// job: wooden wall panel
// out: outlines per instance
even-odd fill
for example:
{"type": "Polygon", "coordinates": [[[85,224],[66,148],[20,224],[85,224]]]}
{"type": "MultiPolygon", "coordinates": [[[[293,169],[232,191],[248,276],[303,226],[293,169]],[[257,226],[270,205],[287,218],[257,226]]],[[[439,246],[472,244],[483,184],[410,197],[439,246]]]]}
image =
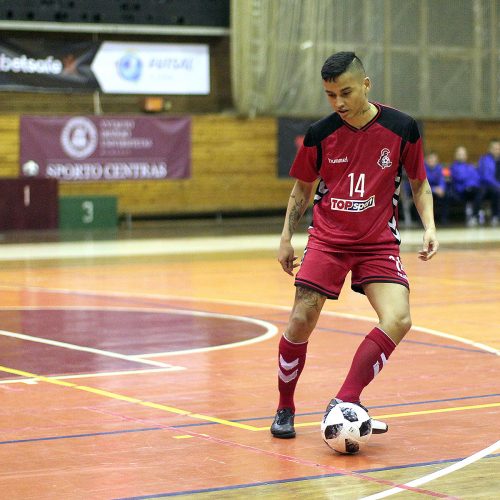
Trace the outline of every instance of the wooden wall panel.
{"type": "MultiPolygon", "coordinates": [[[[135,216],[163,216],[200,213],[285,209],[293,181],[288,179],[278,179],[276,175],[277,151],[277,120],[270,117],[261,117],[254,119],[243,119],[232,116],[216,115],[194,115],[193,119],[192,136],[192,178],[184,180],[152,181],[131,181],[88,183],[60,183],[60,195],[109,195],[118,197],[118,209],[120,213],[135,216]]],[[[490,138],[500,135],[500,122],[454,121],[428,121],[424,123],[426,148],[436,150],[444,162],[451,161],[455,147],[460,144],[468,146],[473,162],[485,152],[490,138]]],[[[19,126],[19,115],[0,115],[0,177],[18,176],[19,126]]]]}
{"type": "MultiPolygon", "coordinates": [[[[118,209],[121,214],[129,213],[133,216],[150,215],[175,215],[179,214],[278,209],[286,205],[293,181],[285,179],[278,179],[276,175],[277,149],[276,141],[277,127],[276,120],[272,118],[241,119],[229,116],[213,115],[193,116],[192,129],[192,174],[191,179],[159,181],[129,181],[60,183],[60,195],[110,195],[118,197],[118,209]]],[[[18,140],[19,117],[15,115],[0,116],[0,177],[18,176],[18,140]]]]}
{"type": "Polygon", "coordinates": [[[448,164],[452,162],[454,158],[454,152],[457,146],[465,146],[469,153],[469,160],[475,163],[481,155],[485,154],[491,139],[500,137],[500,121],[458,120],[447,120],[443,121],[433,120],[426,120],[424,124],[425,150],[435,150],[439,155],[441,161],[448,164]]]}
{"type": "Polygon", "coordinates": [[[18,172],[19,144],[19,117],[15,115],[0,115],[0,176],[2,177],[17,176],[18,172]]]}

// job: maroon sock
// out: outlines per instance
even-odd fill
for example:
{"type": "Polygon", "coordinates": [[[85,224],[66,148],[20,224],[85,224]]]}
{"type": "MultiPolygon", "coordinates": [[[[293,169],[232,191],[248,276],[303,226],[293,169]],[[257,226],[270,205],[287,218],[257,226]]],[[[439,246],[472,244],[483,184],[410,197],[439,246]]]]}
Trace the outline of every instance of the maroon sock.
{"type": "Polygon", "coordinates": [[[279,364],[278,375],[279,401],[278,410],[285,408],[291,408],[295,413],[294,394],[298,379],[304,367],[306,358],[306,354],[308,342],[298,343],[292,343],[282,335],[279,345],[279,364]]]}
{"type": "Polygon", "coordinates": [[[359,402],[362,390],[367,386],[380,371],[383,367],[396,346],[392,339],[380,329],[375,327],[364,339],[359,346],[355,354],[348,374],[340,390],[337,395],[337,398],[348,402],[359,402]]]}

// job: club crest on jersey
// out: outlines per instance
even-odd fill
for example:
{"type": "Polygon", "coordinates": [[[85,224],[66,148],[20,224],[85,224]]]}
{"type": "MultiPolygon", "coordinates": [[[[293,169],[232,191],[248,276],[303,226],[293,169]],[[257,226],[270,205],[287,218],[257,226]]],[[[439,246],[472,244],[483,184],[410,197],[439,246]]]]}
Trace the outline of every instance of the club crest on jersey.
{"type": "Polygon", "coordinates": [[[331,198],[331,210],[351,212],[361,212],[366,210],[375,206],[375,195],[372,195],[371,197],[365,200],[353,200],[347,199],[331,198]]]}
{"type": "Polygon", "coordinates": [[[377,164],[383,169],[393,166],[389,156],[390,154],[390,150],[384,147],[381,151],[377,164]]]}

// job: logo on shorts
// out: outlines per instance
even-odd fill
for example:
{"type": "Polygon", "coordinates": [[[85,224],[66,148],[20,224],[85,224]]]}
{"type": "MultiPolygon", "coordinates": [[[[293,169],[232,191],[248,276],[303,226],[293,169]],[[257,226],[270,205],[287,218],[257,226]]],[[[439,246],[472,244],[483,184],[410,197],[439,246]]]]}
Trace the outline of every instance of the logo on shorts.
{"type": "Polygon", "coordinates": [[[393,166],[389,156],[390,154],[390,150],[384,147],[381,151],[377,164],[383,169],[393,166]]]}
{"type": "Polygon", "coordinates": [[[391,255],[389,255],[389,259],[393,261],[394,261],[397,271],[397,275],[401,278],[405,279],[406,280],[408,279],[404,269],[403,266],[401,259],[399,256],[395,257],[391,255]]]}
{"type": "Polygon", "coordinates": [[[375,206],[375,195],[372,195],[371,197],[365,200],[351,200],[345,199],[331,198],[331,209],[336,211],[357,212],[361,212],[366,210],[375,206]]]}

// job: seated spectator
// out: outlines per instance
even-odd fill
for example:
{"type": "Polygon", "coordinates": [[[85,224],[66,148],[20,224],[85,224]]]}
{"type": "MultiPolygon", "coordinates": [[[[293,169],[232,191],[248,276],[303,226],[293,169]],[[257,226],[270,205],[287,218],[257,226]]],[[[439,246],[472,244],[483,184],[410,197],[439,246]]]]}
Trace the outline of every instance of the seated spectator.
{"type": "Polygon", "coordinates": [[[446,183],[441,164],[439,162],[439,158],[436,152],[430,151],[425,158],[425,165],[427,176],[434,198],[434,205],[437,220],[442,224],[448,224],[448,200],[446,194],[446,183]]]}
{"type": "Polygon", "coordinates": [[[480,221],[481,197],[479,173],[474,164],[468,162],[468,154],[467,149],[463,146],[458,146],[455,151],[455,159],[450,168],[450,175],[451,179],[450,189],[452,198],[464,203],[466,223],[470,227],[476,226],[480,221]]]}
{"type": "Polygon", "coordinates": [[[481,194],[481,203],[488,199],[491,204],[491,226],[497,226],[499,222],[499,207],[500,185],[500,139],[493,139],[490,141],[488,153],[482,156],[479,160],[478,165],[478,169],[480,177],[481,186],[480,190],[481,194]]]}

